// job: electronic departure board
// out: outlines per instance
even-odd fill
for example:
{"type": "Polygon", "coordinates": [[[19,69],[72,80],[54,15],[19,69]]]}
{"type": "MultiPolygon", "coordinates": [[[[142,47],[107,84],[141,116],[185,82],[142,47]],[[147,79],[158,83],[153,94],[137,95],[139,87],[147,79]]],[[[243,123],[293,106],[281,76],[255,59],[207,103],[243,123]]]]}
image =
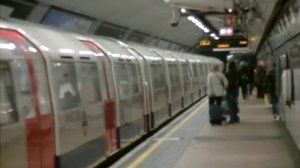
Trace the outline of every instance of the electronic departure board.
{"type": "Polygon", "coordinates": [[[240,48],[247,47],[248,45],[248,39],[244,37],[228,37],[226,38],[220,38],[219,40],[207,39],[201,39],[199,42],[199,47],[205,49],[212,49],[219,48],[217,49],[235,48],[240,48]]]}

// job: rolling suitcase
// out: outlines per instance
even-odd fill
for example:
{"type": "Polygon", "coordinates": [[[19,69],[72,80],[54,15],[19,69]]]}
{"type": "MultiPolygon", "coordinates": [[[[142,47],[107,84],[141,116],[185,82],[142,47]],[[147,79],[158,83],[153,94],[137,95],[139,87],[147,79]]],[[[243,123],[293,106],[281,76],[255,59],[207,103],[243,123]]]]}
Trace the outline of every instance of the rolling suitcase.
{"type": "Polygon", "coordinates": [[[218,124],[216,125],[221,125],[222,122],[224,117],[223,116],[223,111],[221,107],[217,105],[211,105],[209,108],[209,112],[210,124],[213,125],[218,124]]]}

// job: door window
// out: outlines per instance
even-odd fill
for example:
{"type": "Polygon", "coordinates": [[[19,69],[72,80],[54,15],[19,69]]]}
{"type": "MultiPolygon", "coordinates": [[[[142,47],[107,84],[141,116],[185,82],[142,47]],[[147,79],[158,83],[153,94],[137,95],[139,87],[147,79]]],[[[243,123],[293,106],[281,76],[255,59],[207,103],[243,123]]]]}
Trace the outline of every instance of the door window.
{"type": "Polygon", "coordinates": [[[54,76],[56,84],[56,92],[58,96],[58,101],[62,110],[67,110],[69,109],[78,107],[80,104],[80,99],[78,85],[77,86],[78,82],[76,75],[75,66],[73,63],[69,63],[55,62],[53,65],[54,76]]]}
{"type": "Polygon", "coordinates": [[[15,96],[15,91],[13,82],[12,75],[9,63],[0,60],[0,126],[9,124],[14,123],[18,121],[18,117],[16,105],[15,96]]]}
{"type": "Polygon", "coordinates": [[[89,104],[96,103],[94,102],[99,102],[101,99],[100,89],[97,67],[95,63],[82,63],[81,66],[81,71],[82,75],[81,78],[83,90],[84,90],[85,98],[89,104]]]}

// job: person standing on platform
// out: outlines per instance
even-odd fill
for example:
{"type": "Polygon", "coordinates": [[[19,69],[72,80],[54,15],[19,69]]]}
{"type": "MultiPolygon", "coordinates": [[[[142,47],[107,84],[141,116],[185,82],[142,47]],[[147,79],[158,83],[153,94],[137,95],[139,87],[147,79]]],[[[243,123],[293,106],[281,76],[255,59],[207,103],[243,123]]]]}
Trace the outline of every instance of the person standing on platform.
{"type": "Polygon", "coordinates": [[[257,98],[264,98],[264,82],[266,74],[266,73],[263,66],[259,65],[257,68],[256,75],[256,80],[257,94],[257,98]]]}
{"type": "Polygon", "coordinates": [[[235,123],[240,121],[240,119],[238,115],[239,111],[238,102],[239,91],[240,81],[240,75],[237,70],[235,62],[229,62],[228,66],[228,70],[226,74],[226,77],[228,81],[227,95],[227,99],[230,112],[230,119],[229,123],[235,123]]]}
{"type": "Polygon", "coordinates": [[[273,66],[271,70],[268,73],[266,77],[266,81],[265,85],[266,92],[269,96],[271,104],[272,104],[272,110],[273,116],[275,120],[279,120],[278,103],[278,98],[276,92],[276,73],[275,69],[276,65],[274,63],[273,66]]]}
{"type": "Polygon", "coordinates": [[[254,67],[251,66],[248,71],[249,85],[249,95],[253,95],[252,94],[254,87],[255,84],[253,83],[255,83],[254,78],[254,67]]]}
{"type": "Polygon", "coordinates": [[[228,84],[228,82],[225,76],[222,72],[219,71],[219,66],[217,65],[213,65],[212,70],[213,71],[209,73],[207,79],[207,83],[209,100],[209,104],[210,106],[216,104],[221,107],[221,103],[226,93],[226,89],[228,84]]]}
{"type": "Polygon", "coordinates": [[[244,65],[241,69],[241,73],[240,71],[241,76],[241,80],[240,85],[241,85],[242,95],[244,100],[247,99],[248,95],[248,84],[249,80],[247,71],[247,67],[245,66],[244,65]]]}

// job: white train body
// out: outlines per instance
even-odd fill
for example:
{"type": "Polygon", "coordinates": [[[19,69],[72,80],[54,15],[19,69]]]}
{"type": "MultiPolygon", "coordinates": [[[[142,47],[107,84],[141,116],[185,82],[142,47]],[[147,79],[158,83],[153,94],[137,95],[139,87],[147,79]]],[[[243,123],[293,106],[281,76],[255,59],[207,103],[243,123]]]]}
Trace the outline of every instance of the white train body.
{"type": "Polygon", "coordinates": [[[100,162],[119,150],[127,146],[192,104],[206,95],[206,77],[212,64],[223,64],[218,60],[202,56],[163,50],[131,43],[127,44],[111,38],[78,35],[51,29],[36,25],[0,21],[0,132],[0,166],[5,168],[24,167],[48,168],[53,167],[84,167],[100,162]]]}

